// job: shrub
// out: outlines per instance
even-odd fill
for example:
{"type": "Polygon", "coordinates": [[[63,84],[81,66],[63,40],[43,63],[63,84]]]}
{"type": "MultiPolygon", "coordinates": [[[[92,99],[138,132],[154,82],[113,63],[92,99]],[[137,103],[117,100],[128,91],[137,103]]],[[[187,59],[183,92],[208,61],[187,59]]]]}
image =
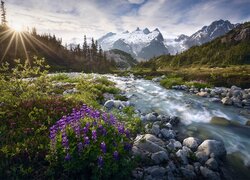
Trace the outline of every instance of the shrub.
{"type": "Polygon", "coordinates": [[[50,163],[50,174],[54,177],[84,177],[88,179],[114,179],[123,178],[128,179],[130,174],[132,162],[130,158],[131,143],[129,130],[125,129],[124,125],[117,120],[112,114],[109,115],[88,107],[85,105],[79,110],[73,110],[71,115],[63,117],[50,128],[50,137],[51,141],[50,146],[50,154],[47,156],[50,163]]]}
{"type": "Polygon", "coordinates": [[[171,88],[171,87],[176,85],[180,85],[184,84],[184,82],[182,78],[180,77],[170,77],[168,78],[162,79],[160,83],[161,85],[167,88],[171,88]]]}

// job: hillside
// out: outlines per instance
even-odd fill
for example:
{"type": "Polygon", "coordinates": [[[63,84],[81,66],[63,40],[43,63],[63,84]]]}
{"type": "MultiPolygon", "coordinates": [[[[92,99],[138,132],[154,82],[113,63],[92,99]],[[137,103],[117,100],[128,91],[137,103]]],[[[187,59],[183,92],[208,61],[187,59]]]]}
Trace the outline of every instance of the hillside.
{"type": "Polygon", "coordinates": [[[40,58],[44,57],[46,61],[51,67],[51,71],[77,71],[94,72],[98,72],[102,73],[109,72],[114,67],[114,63],[106,59],[106,56],[102,49],[98,49],[98,45],[93,39],[92,44],[88,45],[85,42],[85,47],[79,44],[75,47],[67,48],[62,45],[62,40],[55,37],[55,35],[45,34],[41,35],[36,33],[36,29],[32,29],[32,31],[16,32],[6,26],[0,26],[0,57],[1,63],[6,62],[12,65],[14,59],[28,60],[32,60],[34,56],[38,56],[40,58]]]}
{"type": "Polygon", "coordinates": [[[148,62],[141,63],[138,67],[153,67],[157,69],[163,69],[167,67],[191,67],[189,66],[195,67],[204,66],[208,67],[219,66],[217,67],[232,65],[239,65],[250,64],[250,22],[248,22],[238,26],[234,29],[229,32],[225,35],[214,40],[208,43],[204,44],[200,46],[195,46],[184,52],[180,54],[174,56],[168,55],[163,55],[152,59],[148,62]]]}
{"type": "Polygon", "coordinates": [[[108,51],[107,52],[107,57],[110,59],[115,61],[116,63],[116,67],[120,69],[128,69],[134,66],[139,62],[135,61],[137,60],[133,58],[131,54],[125,52],[117,49],[113,49],[108,51]]]}

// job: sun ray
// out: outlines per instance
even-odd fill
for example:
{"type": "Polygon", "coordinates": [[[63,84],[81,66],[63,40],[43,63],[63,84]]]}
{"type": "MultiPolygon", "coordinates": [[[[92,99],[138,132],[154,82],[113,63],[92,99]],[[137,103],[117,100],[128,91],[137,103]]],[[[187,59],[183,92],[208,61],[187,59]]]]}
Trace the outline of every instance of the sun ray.
{"type": "Polygon", "coordinates": [[[4,59],[9,50],[10,47],[14,39],[15,35],[14,33],[13,33],[11,38],[7,46],[1,59],[0,63],[2,63],[2,62],[4,59]]]}
{"type": "Polygon", "coordinates": [[[19,38],[20,36],[21,43],[23,47],[26,58],[29,64],[30,66],[31,64],[30,59],[28,55],[28,53],[26,47],[25,42],[24,42],[22,33],[19,33],[19,38]]]}

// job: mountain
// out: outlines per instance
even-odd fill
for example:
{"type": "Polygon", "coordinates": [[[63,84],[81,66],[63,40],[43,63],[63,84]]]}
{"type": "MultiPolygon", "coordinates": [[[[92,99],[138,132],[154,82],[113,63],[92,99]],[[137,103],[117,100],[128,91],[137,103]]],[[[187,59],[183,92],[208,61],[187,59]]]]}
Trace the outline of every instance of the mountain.
{"type": "Polygon", "coordinates": [[[131,54],[125,52],[117,49],[114,49],[107,51],[106,54],[108,58],[109,59],[114,60],[116,63],[117,68],[122,69],[129,69],[134,66],[138,63],[131,55],[131,54]]]}
{"type": "MultiPolygon", "coordinates": [[[[191,67],[199,66],[197,67],[203,66],[212,67],[217,66],[219,67],[231,65],[241,65],[250,64],[250,22],[246,22],[248,23],[241,24],[224,35],[213,40],[212,41],[199,46],[194,46],[180,54],[176,55],[164,55],[154,58],[147,62],[139,64],[142,67],[153,67],[157,69],[163,69],[167,67],[173,68],[180,67],[191,67]]],[[[215,34],[210,31],[210,34],[215,34]]],[[[202,28],[205,29],[210,29],[208,28],[202,28]]]]}
{"type": "Polygon", "coordinates": [[[201,45],[205,43],[209,42],[214,39],[225,34],[234,28],[238,26],[238,24],[232,24],[227,20],[219,20],[211,23],[209,26],[205,26],[190,36],[182,35],[175,39],[166,39],[165,42],[164,42],[170,53],[171,55],[176,54],[188,49],[192,47],[192,46],[201,45]]]}
{"type": "Polygon", "coordinates": [[[105,50],[117,49],[121,50],[130,54],[135,58],[136,58],[141,61],[150,59],[150,58],[164,54],[168,54],[169,53],[167,49],[164,44],[164,39],[161,33],[157,27],[154,31],[150,32],[148,28],[143,29],[137,28],[136,30],[131,32],[127,31],[126,31],[122,33],[113,33],[111,32],[102,37],[98,40],[98,42],[102,47],[105,50]]]}

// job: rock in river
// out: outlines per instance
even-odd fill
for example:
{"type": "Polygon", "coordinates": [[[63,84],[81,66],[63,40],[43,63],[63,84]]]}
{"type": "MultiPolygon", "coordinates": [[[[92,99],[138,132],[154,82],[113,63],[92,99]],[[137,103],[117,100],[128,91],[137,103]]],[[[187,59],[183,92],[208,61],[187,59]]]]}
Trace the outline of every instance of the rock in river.
{"type": "Polygon", "coordinates": [[[215,140],[205,140],[198,148],[197,152],[201,152],[205,153],[205,155],[209,157],[212,153],[213,154],[215,158],[220,158],[225,156],[226,154],[226,150],[224,146],[223,142],[215,140]]]}

